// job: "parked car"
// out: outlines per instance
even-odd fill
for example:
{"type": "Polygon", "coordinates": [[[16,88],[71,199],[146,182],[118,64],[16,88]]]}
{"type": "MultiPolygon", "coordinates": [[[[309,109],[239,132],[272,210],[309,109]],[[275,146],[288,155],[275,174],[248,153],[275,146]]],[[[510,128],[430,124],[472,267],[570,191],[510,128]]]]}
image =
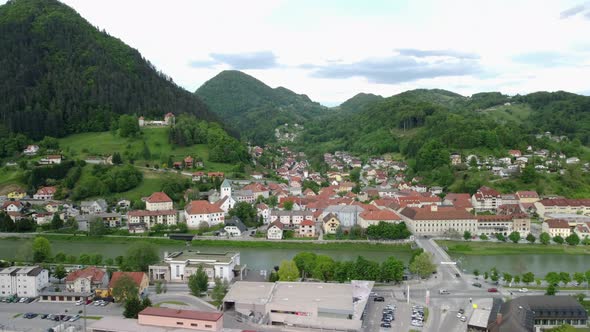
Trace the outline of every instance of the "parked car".
{"type": "Polygon", "coordinates": [[[463,316],[459,319],[463,322],[466,322],[466,316],[463,316]]]}
{"type": "Polygon", "coordinates": [[[384,297],[382,296],[376,296],[375,298],[374,296],[374,301],[377,302],[384,302],[384,297]]]}
{"type": "Polygon", "coordinates": [[[462,309],[460,309],[457,311],[461,314],[464,314],[465,312],[465,310],[461,308],[462,309]]]}
{"type": "Polygon", "coordinates": [[[480,288],[482,287],[482,284],[478,282],[474,283],[473,282],[472,286],[480,288]]]}
{"type": "Polygon", "coordinates": [[[75,303],[77,307],[78,306],[79,306],[85,303],[84,302],[83,300],[80,300],[75,303]]]}
{"type": "Polygon", "coordinates": [[[74,316],[69,319],[69,322],[74,322],[80,319],[80,315],[76,315],[74,316]]]}
{"type": "Polygon", "coordinates": [[[39,317],[42,319],[46,319],[48,316],[48,314],[43,314],[39,317]]]}
{"type": "Polygon", "coordinates": [[[391,328],[391,326],[392,328],[391,323],[387,322],[384,322],[380,324],[380,327],[389,328],[391,328]]]}
{"type": "Polygon", "coordinates": [[[524,293],[528,292],[528,289],[526,288],[520,288],[518,291],[522,293],[524,293]]]}
{"type": "Polygon", "coordinates": [[[439,294],[444,295],[446,294],[447,295],[451,293],[447,290],[443,289],[441,289],[440,291],[439,289],[439,294]]]}
{"type": "Polygon", "coordinates": [[[17,302],[22,303],[26,302],[27,299],[23,297],[22,299],[21,297],[19,301],[17,302]]]}
{"type": "Polygon", "coordinates": [[[499,292],[498,291],[498,289],[496,288],[488,288],[488,289],[487,291],[491,293],[499,292]]]}

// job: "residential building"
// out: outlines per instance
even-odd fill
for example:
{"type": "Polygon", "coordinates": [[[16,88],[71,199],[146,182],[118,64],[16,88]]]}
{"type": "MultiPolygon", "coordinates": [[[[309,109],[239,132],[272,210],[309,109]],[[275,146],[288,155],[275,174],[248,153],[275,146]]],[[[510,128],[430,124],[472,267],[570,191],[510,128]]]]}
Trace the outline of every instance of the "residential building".
{"type": "Polygon", "coordinates": [[[476,211],[495,211],[502,203],[502,199],[501,194],[497,191],[491,188],[483,186],[472,196],[472,205],[476,211]]]}
{"type": "Polygon", "coordinates": [[[548,219],[543,222],[542,227],[542,231],[548,233],[552,238],[556,236],[560,236],[563,238],[565,238],[571,234],[571,229],[570,225],[568,221],[563,219],[548,219]]]}
{"type": "Polygon", "coordinates": [[[257,212],[257,216],[263,218],[263,222],[264,224],[268,224],[270,219],[270,209],[266,204],[262,203],[261,203],[256,206],[257,212]]]}
{"type": "Polygon", "coordinates": [[[442,235],[446,232],[452,230],[456,231],[462,234],[466,231],[476,234],[477,230],[477,218],[464,209],[452,207],[440,207],[436,205],[420,208],[406,207],[400,213],[401,217],[405,220],[408,227],[414,235],[426,235],[437,236],[442,235]]]}
{"type": "Polygon", "coordinates": [[[138,296],[145,294],[149,286],[149,280],[147,274],[144,272],[129,272],[115,271],[112,275],[110,282],[108,283],[108,287],[109,295],[113,296],[112,295],[112,290],[116,285],[118,280],[119,280],[124,276],[129,277],[136,285],[138,289],[138,296]]]}
{"type": "Polygon", "coordinates": [[[525,214],[516,214],[512,215],[477,215],[477,234],[479,235],[484,234],[488,236],[491,236],[498,233],[507,236],[514,231],[518,231],[522,238],[526,236],[530,233],[530,218],[525,214]]]}
{"type": "Polygon", "coordinates": [[[189,250],[164,254],[164,261],[159,264],[149,266],[149,278],[151,281],[160,280],[176,282],[188,281],[188,277],[196,272],[199,266],[202,265],[209,278],[210,285],[214,283],[215,278],[220,278],[229,282],[238,277],[240,281],[246,267],[240,265],[240,252],[210,253],[193,252],[189,250]]]}
{"type": "Polygon", "coordinates": [[[18,200],[22,199],[26,197],[26,191],[19,189],[15,189],[17,190],[12,191],[7,194],[7,198],[9,199],[18,200]]]}
{"type": "Polygon", "coordinates": [[[37,145],[29,145],[24,149],[23,154],[31,156],[37,154],[39,150],[39,146],[37,145]]]}
{"type": "Polygon", "coordinates": [[[363,331],[362,319],[374,282],[353,280],[349,283],[280,282],[273,283],[267,282],[245,282],[239,281],[233,284],[224,299],[224,312],[233,312],[240,317],[249,317],[255,321],[260,321],[265,324],[292,329],[302,329],[349,331],[363,331]]]}
{"type": "Polygon", "coordinates": [[[33,196],[33,199],[40,200],[52,200],[55,193],[57,189],[53,186],[49,186],[47,187],[43,187],[38,190],[37,191],[33,196]]]}
{"type": "Polygon", "coordinates": [[[40,159],[39,164],[42,165],[46,165],[61,164],[62,160],[62,156],[60,155],[48,155],[44,158],[40,159]]]}
{"type": "Polygon", "coordinates": [[[127,212],[128,226],[129,230],[135,229],[139,227],[150,229],[156,224],[171,225],[175,225],[177,222],[177,210],[159,210],[155,211],[141,210],[135,210],[127,212]]]}
{"type": "Polygon", "coordinates": [[[67,275],[65,283],[66,283],[66,291],[70,292],[83,293],[87,293],[94,292],[98,288],[106,287],[109,281],[109,277],[105,270],[103,270],[94,266],[91,266],[84,269],[77,270],[72,272],[67,275]]]}
{"type": "Polygon", "coordinates": [[[186,168],[193,168],[194,163],[194,159],[190,156],[188,156],[184,158],[184,163],[186,168]]]}
{"type": "Polygon", "coordinates": [[[80,205],[80,209],[83,214],[95,214],[108,212],[108,206],[105,200],[103,199],[96,199],[98,200],[88,201],[82,201],[80,205]]]}
{"type": "Polygon", "coordinates": [[[367,211],[363,212],[359,214],[359,225],[364,228],[366,228],[371,225],[377,225],[381,221],[389,223],[399,223],[402,219],[394,212],[390,210],[384,209],[385,210],[367,211]]]}
{"type": "Polygon", "coordinates": [[[270,213],[270,223],[277,221],[283,224],[285,228],[290,229],[295,229],[305,220],[313,221],[313,211],[288,211],[272,210],[270,213]]]}
{"type": "Polygon", "coordinates": [[[496,317],[491,317],[489,325],[488,323],[487,331],[492,332],[530,332],[539,331],[567,324],[571,325],[575,328],[586,328],[588,321],[588,314],[584,307],[572,296],[528,295],[530,296],[520,296],[501,304],[496,313],[496,317]]]}
{"type": "Polygon", "coordinates": [[[10,212],[20,212],[24,207],[24,205],[19,201],[5,201],[2,206],[2,210],[5,212],[9,213],[10,212]]]}
{"type": "Polygon", "coordinates": [[[185,208],[184,212],[185,216],[185,221],[189,229],[197,229],[202,222],[206,222],[210,226],[216,225],[224,222],[224,212],[219,206],[215,204],[211,204],[207,201],[204,200],[190,201],[185,208]]]}
{"type": "Polygon", "coordinates": [[[450,155],[451,165],[455,166],[456,165],[460,165],[462,163],[461,156],[460,154],[454,153],[450,155]]]}
{"type": "Polygon", "coordinates": [[[0,294],[2,297],[6,297],[14,295],[21,297],[33,298],[38,296],[40,291],[49,284],[49,279],[48,270],[42,268],[38,266],[12,266],[0,270],[0,294]]]}
{"type": "Polygon", "coordinates": [[[273,222],[272,222],[267,229],[267,239],[274,240],[280,240],[283,238],[283,234],[284,224],[282,223],[278,220],[277,220],[273,222]]]}
{"type": "Polygon", "coordinates": [[[310,220],[305,220],[300,223],[300,224],[297,231],[297,236],[302,237],[314,237],[316,236],[315,231],[315,222],[310,220]]]}
{"type": "Polygon", "coordinates": [[[180,329],[203,331],[221,331],[223,328],[223,313],[219,312],[209,312],[181,309],[177,309],[161,307],[147,307],[138,314],[138,323],[143,326],[147,325],[152,326],[156,326],[175,330],[180,329]]]}
{"type": "Polygon", "coordinates": [[[56,213],[59,211],[60,205],[59,203],[53,202],[48,202],[44,207],[46,211],[52,213],[56,213]]]}
{"type": "Polygon", "coordinates": [[[340,222],[337,216],[338,215],[332,214],[334,213],[329,213],[322,218],[323,230],[324,234],[336,234],[338,227],[340,227],[340,222]]]}
{"type": "Polygon", "coordinates": [[[516,193],[519,203],[534,203],[540,200],[538,193],[535,191],[517,191],[516,193]]]}
{"type": "Polygon", "coordinates": [[[224,223],[225,224],[224,229],[224,230],[229,236],[236,237],[242,236],[243,232],[247,232],[247,228],[244,224],[238,217],[235,216],[228,220],[226,219],[224,223]]]}
{"type": "Polygon", "coordinates": [[[147,198],[145,202],[147,211],[168,211],[173,210],[173,202],[171,198],[167,194],[163,192],[155,192],[147,198]]]}
{"type": "Polygon", "coordinates": [[[540,218],[544,218],[548,214],[553,214],[557,213],[564,214],[577,214],[590,215],[590,199],[568,199],[559,198],[555,199],[545,199],[535,202],[534,204],[537,210],[537,212],[540,218]]]}
{"type": "Polygon", "coordinates": [[[361,207],[356,205],[330,205],[324,209],[323,214],[334,213],[337,217],[340,222],[340,226],[344,228],[350,228],[358,223],[358,215],[365,210],[361,207]]]}

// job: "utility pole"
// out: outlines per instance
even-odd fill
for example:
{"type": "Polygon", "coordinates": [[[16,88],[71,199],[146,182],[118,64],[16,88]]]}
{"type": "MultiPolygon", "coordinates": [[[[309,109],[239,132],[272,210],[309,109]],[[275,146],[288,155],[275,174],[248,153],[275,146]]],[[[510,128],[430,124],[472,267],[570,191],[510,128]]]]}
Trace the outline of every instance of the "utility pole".
{"type": "Polygon", "coordinates": [[[86,310],[87,302],[88,298],[86,296],[84,300],[83,311],[83,316],[84,314],[83,321],[83,331],[86,332],[87,330],[87,319],[86,310]]]}

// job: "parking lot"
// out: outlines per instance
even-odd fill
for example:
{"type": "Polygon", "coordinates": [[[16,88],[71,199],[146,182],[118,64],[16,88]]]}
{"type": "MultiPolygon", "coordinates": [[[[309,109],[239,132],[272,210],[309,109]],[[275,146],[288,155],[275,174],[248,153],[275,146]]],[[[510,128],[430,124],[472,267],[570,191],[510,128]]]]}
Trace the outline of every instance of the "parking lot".
{"type": "Polygon", "coordinates": [[[391,292],[378,292],[377,295],[384,298],[384,302],[374,302],[374,295],[369,299],[366,310],[363,325],[365,331],[407,331],[411,329],[410,321],[411,311],[411,307],[406,303],[397,301],[391,292]],[[391,327],[381,327],[383,315],[383,311],[389,304],[396,307],[393,314],[394,319],[391,323],[391,327]]]}
{"type": "MultiPolygon", "coordinates": [[[[5,330],[40,331],[46,331],[50,328],[54,328],[60,325],[67,327],[72,326],[82,330],[84,322],[81,318],[74,322],[57,321],[48,319],[41,319],[43,314],[61,315],[68,316],[82,315],[84,309],[83,305],[77,306],[73,303],[43,303],[35,301],[30,303],[0,303],[0,331],[5,330]],[[26,313],[33,313],[38,315],[33,318],[25,318],[26,313]]],[[[122,316],[123,308],[117,304],[109,304],[105,306],[95,306],[91,304],[86,306],[86,316],[94,318],[105,316],[122,316]]],[[[96,320],[88,319],[87,324],[93,323],[96,320]]]]}

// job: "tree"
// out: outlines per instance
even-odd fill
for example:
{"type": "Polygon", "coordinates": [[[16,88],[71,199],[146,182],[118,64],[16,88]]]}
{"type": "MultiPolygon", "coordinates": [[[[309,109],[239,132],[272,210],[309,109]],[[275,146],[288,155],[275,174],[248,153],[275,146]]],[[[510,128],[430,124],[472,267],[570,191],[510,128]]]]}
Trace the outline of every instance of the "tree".
{"type": "Polygon", "coordinates": [[[51,228],[57,230],[63,228],[64,224],[63,220],[60,217],[58,213],[54,213],[53,217],[51,221],[51,228]]]}
{"type": "Polygon", "coordinates": [[[335,262],[331,257],[324,255],[318,255],[315,262],[315,266],[312,274],[314,278],[322,280],[326,282],[333,279],[334,273],[335,262]]]}
{"type": "Polygon", "coordinates": [[[526,240],[532,244],[533,243],[536,241],[536,237],[531,233],[529,233],[526,238],[526,240]]]}
{"type": "Polygon", "coordinates": [[[33,261],[37,263],[40,262],[44,262],[51,257],[51,244],[46,238],[42,237],[36,237],[32,244],[32,249],[33,261]]]}
{"type": "Polygon", "coordinates": [[[518,243],[520,241],[521,237],[519,232],[518,231],[514,231],[509,234],[509,239],[514,243],[518,243]]]}
{"type": "Polygon", "coordinates": [[[91,264],[92,258],[89,254],[84,253],[80,255],[78,259],[78,262],[83,265],[87,265],[91,264]]]}
{"type": "Polygon", "coordinates": [[[138,297],[139,291],[138,287],[134,280],[127,274],[123,274],[119,279],[117,279],[113,286],[112,291],[112,295],[114,299],[118,302],[125,302],[130,299],[138,297]]]}
{"type": "Polygon", "coordinates": [[[344,233],[342,227],[339,225],[336,229],[335,235],[336,239],[343,239],[344,237],[344,233]]]}
{"type": "Polygon", "coordinates": [[[220,278],[215,278],[215,284],[213,288],[211,293],[211,297],[215,306],[219,306],[223,303],[223,299],[227,293],[228,287],[227,281],[224,278],[223,282],[220,278]]]}
{"type": "Polygon", "coordinates": [[[55,255],[54,260],[54,261],[58,263],[62,263],[66,262],[66,257],[65,253],[61,252],[59,252],[55,255]]]}
{"type": "Polygon", "coordinates": [[[161,280],[157,280],[155,283],[155,288],[156,294],[161,294],[163,289],[162,288],[162,282],[161,280]]]}
{"type": "Polygon", "coordinates": [[[140,129],[138,121],[134,116],[128,115],[121,115],[119,118],[119,135],[122,137],[130,137],[135,136],[140,133],[140,129]]]}
{"type": "Polygon", "coordinates": [[[149,265],[153,264],[159,261],[159,256],[156,248],[153,244],[146,242],[134,242],[127,251],[124,261],[125,270],[132,271],[140,271],[147,272],[149,265]]]}
{"type": "Polygon", "coordinates": [[[142,310],[148,307],[151,307],[152,305],[152,303],[150,299],[146,296],[142,301],[142,310]]]}
{"type": "Polygon", "coordinates": [[[546,290],[545,296],[546,295],[555,295],[557,291],[556,288],[557,287],[553,285],[555,284],[549,284],[546,290]]]}
{"type": "Polygon", "coordinates": [[[482,233],[479,237],[481,241],[482,240],[487,240],[489,239],[488,236],[482,233]]]}
{"type": "Polygon", "coordinates": [[[475,269],[473,272],[473,273],[477,278],[479,275],[480,274],[478,269],[475,269]]]}
{"type": "Polygon", "coordinates": [[[199,286],[198,281],[196,274],[193,274],[189,276],[188,282],[188,286],[190,290],[190,293],[194,296],[200,297],[201,295],[201,290],[199,286]]]}
{"type": "Polygon", "coordinates": [[[317,256],[315,253],[309,252],[300,252],[294,256],[293,259],[298,269],[301,273],[301,277],[306,278],[307,275],[312,275],[316,264],[317,256]]]}
{"type": "Polygon", "coordinates": [[[556,272],[548,272],[545,277],[545,281],[551,285],[557,285],[561,280],[560,274],[556,272]]]}
{"type": "Polygon", "coordinates": [[[560,236],[558,235],[552,238],[554,239],[552,239],[555,243],[559,244],[563,244],[564,242],[564,241],[563,237],[560,236]]]}
{"type": "Polygon", "coordinates": [[[522,171],[520,177],[523,182],[523,183],[528,184],[535,182],[538,176],[535,170],[533,163],[527,163],[527,164],[522,171]]]}
{"type": "Polygon", "coordinates": [[[508,284],[512,283],[513,277],[510,273],[505,273],[507,272],[503,273],[503,280],[508,284]]]}
{"type": "Polygon", "coordinates": [[[487,271],[485,272],[484,273],[484,280],[487,280],[489,277],[489,275],[487,271]]]}
{"type": "Polygon", "coordinates": [[[124,310],[123,314],[125,318],[132,318],[137,319],[139,313],[143,310],[141,302],[137,296],[133,296],[125,300],[124,310]]]}
{"type": "Polygon", "coordinates": [[[576,332],[580,330],[576,328],[571,325],[567,324],[565,324],[549,329],[543,331],[550,332],[576,332]]]}
{"type": "Polygon", "coordinates": [[[574,246],[578,245],[580,243],[580,239],[578,235],[574,232],[572,232],[569,236],[565,238],[565,240],[569,245],[574,246]]]}
{"type": "Polygon", "coordinates": [[[575,280],[580,286],[585,280],[586,282],[586,278],[584,274],[584,273],[579,272],[575,272],[573,275],[573,280],[575,280]]]}
{"type": "Polygon", "coordinates": [[[61,282],[61,280],[67,276],[67,273],[63,265],[62,264],[58,264],[60,265],[57,265],[54,272],[54,276],[61,282]]]}
{"type": "Polygon", "coordinates": [[[551,239],[550,236],[547,232],[542,232],[544,233],[541,233],[539,238],[540,242],[544,245],[548,245],[549,244],[551,239]]]}
{"type": "Polygon", "coordinates": [[[560,272],[559,274],[560,280],[563,284],[565,287],[570,281],[571,283],[571,277],[569,273],[567,272],[560,272]]]}
{"type": "Polygon", "coordinates": [[[389,256],[381,265],[381,280],[388,282],[393,281],[397,283],[401,282],[403,280],[404,264],[393,256],[389,256]]]}
{"type": "Polygon", "coordinates": [[[506,240],[505,236],[501,233],[496,233],[496,238],[500,241],[504,241],[502,242],[506,241],[506,240]]]}
{"type": "Polygon", "coordinates": [[[122,158],[119,152],[114,152],[112,156],[112,163],[115,165],[119,165],[123,163],[122,158]]]}
{"type": "Polygon", "coordinates": [[[521,276],[517,275],[515,275],[513,279],[516,284],[519,284],[521,281],[521,276]]]}
{"type": "Polygon", "coordinates": [[[203,265],[199,265],[199,266],[195,275],[196,275],[196,283],[200,291],[200,295],[208,290],[209,280],[208,276],[204,269],[203,265]]]}
{"type": "Polygon", "coordinates": [[[278,273],[280,282],[281,281],[296,281],[298,280],[300,275],[297,267],[295,263],[291,260],[284,260],[282,261],[281,261],[278,273]]]}
{"type": "Polygon", "coordinates": [[[96,218],[92,218],[89,223],[89,227],[88,234],[91,236],[101,236],[107,234],[108,231],[104,224],[103,220],[101,218],[97,217],[96,218]]]}
{"type": "Polygon", "coordinates": [[[410,264],[409,269],[411,273],[418,274],[422,278],[426,278],[432,275],[433,272],[436,271],[436,265],[432,261],[432,257],[428,252],[423,252],[415,258],[413,262],[410,264]]]}
{"type": "Polygon", "coordinates": [[[500,276],[500,272],[498,271],[496,267],[493,267],[490,272],[490,280],[494,282],[496,282],[498,281],[500,276]]]}
{"type": "Polygon", "coordinates": [[[253,227],[258,225],[257,210],[253,205],[247,202],[239,202],[231,209],[230,209],[228,213],[230,217],[234,216],[240,219],[245,225],[249,227],[253,227]]]}
{"type": "Polygon", "coordinates": [[[524,274],[523,273],[522,280],[523,282],[528,285],[528,284],[533,282],[535,280],[535,276],[532,272],[528,272],[524,274]]]}
{"type": "Polygon", "coordinates": [[[293,201],[288,200],[290,201],[285,201],[283,204],[283,208],[287,211],[291,211],[293,209],[293,205],[294,205],[293,201]]]}
{"type": "Polygon", "coordinates": [[[470,240],[472,236],[472,235],[469,231],[465,231],[463,235],[463,238],[466,240],[470,240]]]}

